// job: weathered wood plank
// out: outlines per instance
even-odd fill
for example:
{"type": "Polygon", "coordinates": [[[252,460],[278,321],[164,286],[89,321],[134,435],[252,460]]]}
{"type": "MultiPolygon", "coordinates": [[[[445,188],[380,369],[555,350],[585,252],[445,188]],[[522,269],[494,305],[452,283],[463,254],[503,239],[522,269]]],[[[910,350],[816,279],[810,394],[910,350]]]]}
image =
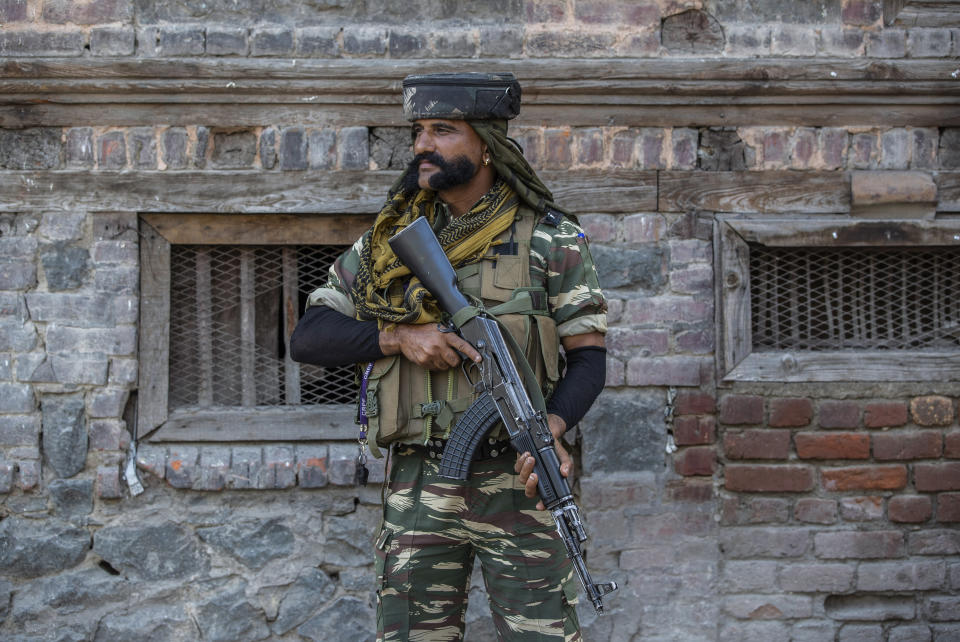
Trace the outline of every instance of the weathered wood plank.
{"type": "Polygon", "coordinates": [[[551,189],[558,204],[576,213],[607,212],[611,213],[626,212],[651,211],[656,208],[657,196],[657,173],[653,171],[607,170],[588,170],[562,171],[548,170],[537,173],[543,181],[551,189]]]}
{"type": "Polygon", "coordinates": [[[949,246],[960,245],[960,220],[951,219],[898,221],[890,220],[862,220],[855,217],[826,217],[804,218],[724,218],[725,223],[747,242],[780,247],[815,246],[881,246],[888,245],[949,246]]]}
{"type": "Polygon", "coordinates": [[[239,290],[240,296],[240,343],[239,348],[241,365],[239,375],[241,381],[242,401],[243,406],[251,407],[256,405],[256,340],[255,311],[254,250],[248,247],[240,249],[240,268],[239,272],[240,284],[239,290]]]}
{"type": "Polygon", "coordinates": [[[169,243],[147,223],[140,222],[140,255],[141,263],[140,278],[139,371],[137,434],[138,439],[162,424],[167,419],[169,386],[168,367],[169,360],[170,276],[170,252],[169,243]]]}
{"type": "MultiPolygon", "coordinates": [[[[219,79],[157,79],[135,78],[85,80],[79,79],[34,80],[0,78],[0,94],[9,103],[29,103],[38,100],[60,103],[94,102],[99,103],[148,102],[155,103],[226,102],[326,104],[400,105],[399,91],[388,93],[366,92],[360,87],[348,94],[341,80],[285,80],[274,78],[258,78],[226,83],[219,79]]],[[[687,102],[684,97],[697,96],[732,97],[747,101],[795,100],[807,96],[825,96],[833,92],[871,102],[884,95],[928,96],[946,103],[960,91],[956,85],[937,80],[898,78],[838,80],[825,75],[819,78],[774,80],[754,77],[689,79],[679,78],[623,79],[605,82],[592,78],[580,80],[573,86],[555,82],[541,87],[532,82],[531,91],[537,92],[533,103],[542,105],[555,103],[586,104],[590,92],[604,92],[591,102],[648,104],[652,102],[687,102]]]]}
{"type": "Polygon", "coordinates": [[[154,213],[141,215],[154,229],[172,244],[191,244],[200,239],[209,244],[242,245],[297,245],[305,243],[319,243],[333,245],[350,245],[373,223],[374,215],[335,216],[331,215],[240,214],[236,215],[208,214],[154,213]]]}
{"type": "Polygon", "coordinates": [[[283,365],[284,371],[284,397],[287,405],[299,405],[301,400],[300,391],[300,364],[292,359],[290,355],[290,339],[299,318],[299,281],[297,247],[283,247],[282,252],[282,329],[283,333],[284,355],[283,365]]]}
{"type": "MultiPolygon", "coordinates": [[[[515,72],[524,84],[524,124],[659,126],[670,125],[768,124],[925,126],[952,125],[960,123],[959,86],[952,74],[957,68],[952,61],[932,59],[744,59],[650,60],[639,66],[629,59],[498,60],[498,68],[515,72]]],[[[9,60],[0,66],[0,126],[151,125],[159,121],[174,125],[249,126],[279,123],[318,125],[401,125],[399,83],[406,74],[422,71],[423,60],[298,60],[288,66],[268,59],[210,60],[55,59],[9,60]]],[[[487,70],[487,60],[430,60],[431,69],[439,71],[487,70]]]]}
{"type": "MultiPolygon", "coordinates": [[[[80,209],[112,211],[266,213],[275,215],[299,213],[358,215],[375,213],[380,210],[390,186],[398,174],[394,171],[278,172],[135,172],[0,172],[0,211],[19,211],[28,208],[68,211],[80,209]]],[[[654,209],[656,204],[656,172],[623,170],[540,171],[541,179],[553,190],[560,204],[576,213],[641,211],[654,209]]],[[[336,239],[329,243],[351,243],[368,224],[370,219],[356,219],[331,228],[336,239]]],[[[290,217],[291,226],[264,233],[259,243],[287,243],[299,217],[290,217]]],[[[164,225],[161,219],[150,219],[167,234],[175,234],[176,218],[173,225],[164,225]]]]}
{"type": "Polygon", "coordinates": [[[350,440],[356,440],[355,411],[352,405],[337,406],[301,406],[294,408],[270,408],[260,407],[240,410],[228,409],[181,411],[173,412],[164,426],[148,437],[150,442],[225,442],[250,441],[350,440]]]}
{"type": "MultiPolygon", "coordinates": [[[[960,107],[942,104],[942,98],[891,98],[870,103],[846,102],[841,93],[827,97],[778,103],[766,100],[759,104],[747,104],[707,97],[692,97],[685,102],[668,101],[622,105],[596,99],[590,104],[527,104],[513,124],[528,126],[721,126],[729,125],[882,126],[960,126],[960,107]]],[[[44,102],[39,104],[0,105],[0,127],[67,126],[154,126],[158,121],[175,127],[202,124],[209,126],[253,127],[271,124],[294,124],[308,126],[406,126],[399,105],[313,105],[221,103],[159,104],[56,104],[44,102]]]]}
{"type": "MultiPolygon", "coordinates": [[[[211,266],[209,247],[198,247],[196,257],[196,318],[198,350],[198,365],[200,372],[200,381],[198,395],[198,401],[201,406],[209,406],[213,404],[214,357],[212,335],[213,328],[212,309],[211,266]]],[[[202,238],[198,236],[194,239],[202,238]]]]}
{"type": "Polygon", "coordinates": [[[720,221],[715,230],[722,238],[718,287],[722,293],[722,314],[719,318],[722,324],[723,368],[728,371],[732,369],[752,352],[750,289],[749,248],[732,226],[720,221]]]}
{"type": "MultiPolygon", "coordinates": [[[[561,59],[505,59],[496,61],[498,69],[515,73],[525,85],[542,92],[573,88],[604,89],[651,79],[786,81],[791,80],[947,80],[951,61],[934,59],[718,58],[697,59],[694,64],[688,59],[649,59],[641,65],[630,59],[565,58],[561,59]]],[[[367,95],[397,93],[404,75],[422,73],[425,62],[435,71],[489,71],[490,60],[446,59],[417,60],[349,59],[305,59],[286,61],[265,58],[139,59],[105,57],[77,59],[57,58],[7,59],[0,66],[0,79],[145,79],[217,79],[227,83],[239,83],[251,79],[295,79],[336,83],[336,92],[367,95]]]]}
{"type": "Polygon", "coordinates": [[[701,211],[774,214],[779,213],[829,213],[848,212],[850,208],[850,196],[849,177],[841,173],[829,172],[762,171],[758,172],[695,172],[665,171],[660,174],[659,211],[701,211]]]}
{"type": "Polygon", "coordinates": [[[109,211],[172,212],[287,213],[369,214],[379,211],[397,172],[195,172],[107,172],[99,173],[67,171],[37,172],[0,172],[0,211],[19,211],[25,208],[51,208],[60,212],[79,209],[109,211]]]}
{"type": "Polygon", "coordinates": [[[884,23],[904,27],[956,27],[960,22],[960,4],[953,0],[893,0],[886,1],[894,5],[891,12],[893,16],[892,23],[887,23],[887,12],[885,3],[884,23]]]}
{"type": "Polygon", "coordinates": [[[938,191],[938,205],[937,210],[945,212],[960,212],[960,172],[940,172],[935,179],[938,191]]]}
{"type": "Polygon", "coordinates": [[[960,362],[954,353],[937,353],[914,351],[898,351],[826,352],[815,353],[791,352],[754,353],[748,356],[724,377],[725,382],[748,381],[815,382],[885,381],[906,382],[960,381],[960,362]]]}

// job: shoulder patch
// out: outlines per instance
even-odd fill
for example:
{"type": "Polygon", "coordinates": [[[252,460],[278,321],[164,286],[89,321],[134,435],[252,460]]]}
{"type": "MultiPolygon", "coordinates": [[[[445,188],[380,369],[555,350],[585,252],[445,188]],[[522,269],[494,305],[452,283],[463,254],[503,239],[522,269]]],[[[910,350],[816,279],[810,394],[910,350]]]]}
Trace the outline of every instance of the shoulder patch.
{"type": "Polygon", "coordinates": [[[559,226],[563,218],[563,213],[557,210],[547,207],[545,215],[541,218],[541,222],[555,227],[559,226]]]}

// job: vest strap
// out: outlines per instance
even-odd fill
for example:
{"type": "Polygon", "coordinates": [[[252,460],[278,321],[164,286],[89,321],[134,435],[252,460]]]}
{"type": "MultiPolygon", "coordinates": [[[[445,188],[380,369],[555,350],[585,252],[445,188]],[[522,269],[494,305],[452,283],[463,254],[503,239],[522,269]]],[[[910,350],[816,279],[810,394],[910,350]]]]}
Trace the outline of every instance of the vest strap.
{"type": "Polygon", "coordinates": [[[471,319],[482,313],[482,309],[476,306],[468,306],[463,308],[451,317],[452,324],[458,329],[471,319]]]}
{"type": "Polygon", "coordinates": [[[547,296],[543,287],[527,287],[515,289],[510,300],[492,307],[486,311],[495,316],[509,314],[542,315],[549,315],[546,302],[547,296]]]}

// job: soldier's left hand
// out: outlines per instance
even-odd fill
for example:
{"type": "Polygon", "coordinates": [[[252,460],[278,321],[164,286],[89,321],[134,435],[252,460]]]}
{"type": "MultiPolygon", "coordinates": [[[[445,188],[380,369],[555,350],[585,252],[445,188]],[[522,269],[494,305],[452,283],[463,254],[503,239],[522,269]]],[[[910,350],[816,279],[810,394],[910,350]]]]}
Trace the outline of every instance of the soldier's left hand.
{"type": "MultiPolygon", "coordinates": [[[[560,471],[563,476],[569,479],[573,469],[572,459],[562,443],[561,438],[566,429],[566,425],[563,419],[556,415],[550,414],[548,418],[548,425],[554,437],[554,445],[560,464],[560,471]]],[[[535,463],[534,457],[527,451],[517,456],[515,469],[519,476],[519,480],[524,486],[525,495],[531,498],[538,495],[537,483],[537,475],[533,471],[535,463]]],[[[537,505],[538,510],[546,510],[541,500],[537,505]]]]}

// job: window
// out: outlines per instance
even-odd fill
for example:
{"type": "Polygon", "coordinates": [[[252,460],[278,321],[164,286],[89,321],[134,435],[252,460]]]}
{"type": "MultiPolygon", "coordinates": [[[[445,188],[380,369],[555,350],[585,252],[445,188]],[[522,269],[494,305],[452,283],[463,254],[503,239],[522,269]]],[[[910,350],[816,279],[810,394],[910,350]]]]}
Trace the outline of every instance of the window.
{"type": "Polygon", "coordinates": [[[729,381],[839,381],[960,380],[960,221],[857,221],[835,218],[804,220],[751,219],[719,217],[717,224],[720,304],[718,308],[721,345],[719,358],[722,378],[729,381]]]}
{"type": "Polygon", "coordinates": [[[329,264],[370,224],[370,217],[218,215],[141,215],[141,332],[138,434],[154,441],[251,441],[353,438],[354,375],[351,367],[329,369],[299,364],[289,358],[289,338],[310,292],[325,281],[329,264]]]}

